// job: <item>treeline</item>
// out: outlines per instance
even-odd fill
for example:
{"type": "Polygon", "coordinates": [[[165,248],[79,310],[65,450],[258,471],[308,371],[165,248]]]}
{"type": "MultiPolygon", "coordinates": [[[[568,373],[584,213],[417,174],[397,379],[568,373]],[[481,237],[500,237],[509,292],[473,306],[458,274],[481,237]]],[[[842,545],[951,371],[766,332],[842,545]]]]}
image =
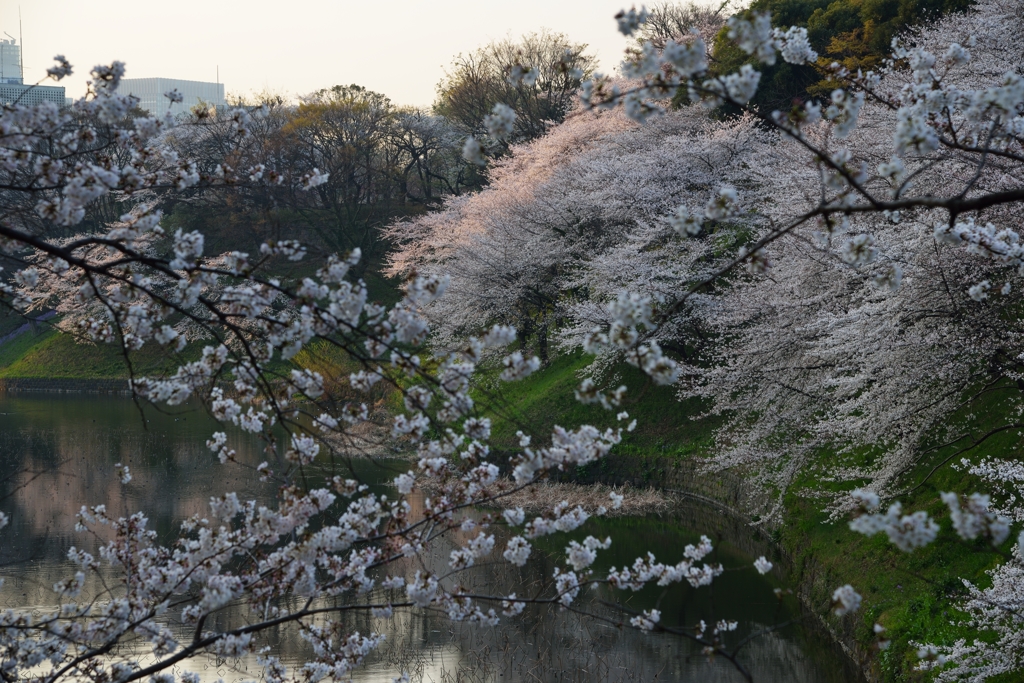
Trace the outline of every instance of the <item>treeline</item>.
{"type": "Polygon", "coordinates": [[[255,181],[235,188],[176,193],[167,208],[169,227],[203,231],[225,249],[254,248],[267,238],[299,239],[330,252],[345,252],[359,247],[367,258],[362,263],[374,263],[385,247],[379,229],[398,218],[415,215],[439,206],[442,198],[478,189],[486,182],[478,167],[463,160],[462,148],[468,135],[480,139],[491,156],[502,157],[512,144],[542,136],[549,126],[562,121],[572,106],[582,78],[590,77],[595,63],[584,45],[573,43],[565,36],[547,31],[491,43],[467,55],[458,55],[438,87],[436,103],[428,110],[399,106],[383,95],[357,85],[337,86],[306,94],[295,105],[273,96],[259,96],[234,102],[250,112],[251,133],[238,150],[231,142],[237,127],[230,117],[203,110],[193,112],[196,125],[179,127],[171,135],[171,143],[183,158],[196,160],[200,174],[217,174],[225,165],[255,181]],[[514,134],[505,142],[488,138],[483,121],[499,101],[513,107],[517,115],[514,134]],[[270,171],[279,167],[328,175],[328,180],[309,193],[270,171]],[[537,79],[513,84],[508,77],[515,64],[537,65],[537,79]]]}
{"type": "MultiPolygon", "coordinates": [[[[384,95],[356,85],[338,85],[301,96],[296,104],[268,94],[232,102],[250,111],[249,135],[240,153],[233,137],[238,127],[229,115],[199,108],[192,112],[193,126],[181,126],[166,134],[181,157],[195,161],[199,174],[216,174],[226,168],[245,173],[253,182],[240,186],[142,197],[163,204],[167,228],[203,231],[212,243],[210,249],[254,249],[267,238],[296,238],[327,251],[345,251],[359,247],[368,258],[364,263],[378,263],[387,247],[382,229],[398,220],[440,207],[443,199],[479,190],[487,183],[487,174],[463,159],[462,147],[468,135],[477,138],[492,159],[506,156],[512,147],[541,137],[572,110],[582,81],[592,76],[597,63],[585,46],[562,34],[543,31],[517,39],[500,40],[455,58],[437,88],[437,99],[428,110],[400,106],[384,95]],[[484,120],[498,102],[510,106],[516,113],[514,132],[506,141],[489,138],[484,120]],[[328,175],[329,180],[312,192],[301,192],[298,183],[275,175],[272,169],[285,167],[328,175]],[[535,77],[511,82],[509,76],[517,65],[536,68],[535,77]]],[[[913,25],[968,6],[971,0],[755,0],[745,12],[769,11],[776,26],[806,25],[812,45],[820,56],[819,65],[798,66],[782,63],[765,68],[754,105],[764,108],[788,108],[791,102],[828,93],[834,85],[821,77],[820,65],[838,61],[851,69],[878,67],[893,36],[913,25]]],[[[637,35],[639,44],[683,40],[695,26],[711,47],[711,62],[715,73],[730,72],[749,59],[727,39],[725,23],[731,8],[669,3],[656,5],[637,35]]],[[[92,206],[83,224],[89,231],[102,230],[130,207],[112,198],[92,206]]],[[[114,165],[129,163],[113,152],[114,165]]],[[[675,106],[685,106],[685,95],[679,96],[675,106]]]]}

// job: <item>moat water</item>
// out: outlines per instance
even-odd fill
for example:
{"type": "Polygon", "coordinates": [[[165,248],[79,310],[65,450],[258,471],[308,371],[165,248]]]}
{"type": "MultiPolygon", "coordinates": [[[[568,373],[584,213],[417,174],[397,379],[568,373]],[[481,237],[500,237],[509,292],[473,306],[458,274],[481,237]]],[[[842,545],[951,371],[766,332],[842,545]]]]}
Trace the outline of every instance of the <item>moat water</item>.
{"type": "MultiPolygon", "coordinates": [[[[180,520],[193,514],[207,515],[209,497],[233,490],[246,499],[273,500],[275,490],[244,467],[220,464],[203,443],[218,426],[200,411],[182,409],[167,414],[118,396],[0,392],[0,509],[11,517],[11,525],[0,531],[0,609],[43,611],[54,604],[53,584],[75,571],[65,556],[70,545],[89,549],[99,541],[73,529],[81,505],[105,504],[112,515],[143,511],[162,539],[171,539],[180,520]],[[130,465],[134,480],[123,487],[113,472],[115,462],[130,465]]],[[[413,681],[553,681],[653,681],[720,682],[744,680],[724,659],[708,662],[690,642],[675,636],[646,634],[562,611],[536,608],[492,628],[452,623],[441,613],[402,613],[387,621],[367,617],[351,619],[353,630],[386,634],[384,645],[351,677],[356,681],[389,682],[405,670],[413,681]]],[[[611,536],[612,548],[602,552],[596,570],[628,564],[652,549],[661,561],[680,561],[683,547],[705,533],[717,535],[714,560],[728,569],[710,588],[673,587],[625,594],[603,588],[583,592],[581,602],[600,612],[605,602],[617,602],[633,610],[659,608],[665,624],[691,627],[700,621],[735,620],[741,625],[726,642],[738,643],[753,633],[789,621],[796,623],[749,640],[738,657],[757,683],[857,681],[856,672],[789,602],[780,602],[773,589],[786,585],[786,576],[759,576],[752,568],[745,526],[716,524],[716,511],[684,505],[661,517],[593,519],[570,537],[611,536]]],[[[520,586],[520,595],[543,586],[569,540],[562,534],[538,542],[532,561],[520,572],[500,561],[475,567],[466,584],[476,590],[507,593],[509,586],[520,586]]],[[[199,659],[177,669],[199,672],[204,682],[258,680],[262,674],[254,656],[234,661],[199,659]]],[[[352,458],[350,475],[379,487],[408,465],[399,461],[352,458]]],[[[291,628],[268,633],[266,641],[288,665],[299,660],[308,647],[291,628]]],[[[265,459],[261,443],[246,434],[233,433],[229,443],[243,463],[254,465],[265,459]]],[[[433,548],[425,564],[442,568],[452,547],[441,542],[433,548]]],[[[411,561],[397,570],[412,576],[418,566],[411,561]]],[[[229,611],[220,616],[225,620],[244,618],[229,611]]]]}

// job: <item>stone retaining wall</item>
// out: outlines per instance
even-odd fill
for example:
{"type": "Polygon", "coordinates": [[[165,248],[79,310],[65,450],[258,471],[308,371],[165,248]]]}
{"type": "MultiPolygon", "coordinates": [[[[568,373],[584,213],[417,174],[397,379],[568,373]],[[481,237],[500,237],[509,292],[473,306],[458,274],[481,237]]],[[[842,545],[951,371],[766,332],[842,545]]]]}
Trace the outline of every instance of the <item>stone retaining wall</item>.
{"type": "Polygon", "coordinates": [[[650,486],[682,494],[695,499],[700,499],[741,516],[748,520],[755,511],[764,511],[773,502],[764,490],[752,490],[744,478],[730,472],[707,473],[700,470],[696,459],[665,455],[616,455],[612,455],[578,471],[573,478],[581,483],[604,483],[613,482],[643,488],[650,486]]]}
{"type": "Polygon", "coordinates": [[[732,472],[703,473],[694,460],[668,456],[612,455],[563,478],[583,483],[627,484],[637,487],[654,487],[706,505],[684,506],[683,515],[694,530],[707,529],[710,536],[730,525],[746,527],[746,532],[725,533],[731,539],[741,539],[740,549],[752,555],[765,554],[792,580],[792,587],[802,605],[805,617],[815,621],[868,683],[876,683],[882,679],[875,653],[862,647],[856,637],[859,614],[838,619],[830,615],[831,594],[840,582],[810,554],[794,555],[776,542],[775,530],[782,522],[756,523],[754,515],[767,510],[774,501],[764,490],[751,490],[750,481],[732,472]],[[711,509],[716,508],[732,521],[728,521],[711,509]],[[757,531],[751,535],[749,527],[754,527],[757,531]]]}
{"type": "Polygon", "coordinates": [[[67,379],[45,378],[0,378],[0,392],[18,392],[23,391],[46,392],[81,393],[129,394],[128,381],[124,379],[67,379]]]}

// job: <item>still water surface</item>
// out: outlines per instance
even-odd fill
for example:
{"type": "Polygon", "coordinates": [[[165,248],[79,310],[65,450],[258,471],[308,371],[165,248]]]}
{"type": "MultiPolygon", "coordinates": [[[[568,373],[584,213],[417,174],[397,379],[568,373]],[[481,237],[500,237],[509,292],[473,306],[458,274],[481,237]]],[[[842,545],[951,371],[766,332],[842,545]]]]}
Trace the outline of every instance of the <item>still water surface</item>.
{"type": "MultiPolygon", "coordinates": [[[[274,490],[240,466],[221,466],[203,443],[218,426],[198,410],[167,415],[148,407],[143,412],[128,398],[38,393],[0,393],[0,509],[11,516],[11,526],[0,532],[0,575],[7,580],[0,592],[0,608],[45,609],[53,601],[52,584],[74,572],[64,556],[71,545],[90,549],[90,538],[73,530],[74,516],[82,505],[105,504],[112,514],[144,511],[163,540],[171,538],[180,520],[195,513],[206,515],[210,496],[236,490],[240,497],[271,500],[274,490]],[[123,487],[113,474],[116,462],[130,465],[134,479],[123,487]]],[[[646,681],[727,682],[743,680],[726,661],[707,662],[689,643],[674,637],[639,633],[549,609],[536,609],[494,628],[454,624],[439,614],[401,614],[388,621],[352,617],[351,629],[385,633],[385,645],[352,677],[357,681],[388,682],[404,670],[416,681],[646,681]]],[[[573,536],[611,536],[613,544],[594,568],[628,564],[650,549],[663,561],[678,562],[683,547],[705,533],[721,536],[713,560],[733,569],[715,581],[714,590],[679,587],[624,594],[601,589],[582,596],[598,609],[597,600],[625,601],[631,609],[660,608],[664,623],[686,625],[726,618],[741,622],[735,638],[796,616],[780,608],[773,592],[779,577],[760,577],[751,569],[750,541],[741,525],[724,524],[705,508],[681,508],[663,518],[592,519],[573,536]]],[[[759,683],[856,681],[856,673],[818,635],[794,626],[757,638],[744,648],[743,661],[759,683]]],[[[506,592],[520,585],[520,596],[549,576],[568,539],[558,535],[538,544],[529,566],[518,572],[502,562],[475,567],[465,586],[483,592],[506,592]]],[[[257,680],[261,671],[254,657],[232,662],[205,660],[188,665],[206,681],[257,680]]],[[[396,461],[375,464],[358,458],[352,464],[361,480],[378,485],[408,467],[396,461]]],[[[286,663],[297,661],[307,647],[291,630],[268,634],[269,642],[286,663]]],[[[265,459],[259,441],[237,432],[228,439],[241,461],[254,465],[265,459]]],[[[426,561],[440,571],[452,547],[440,544],[426,561]]],[[[413,575],[418,566],[412,563],[392,570],[413,575]]],[[[242,618],[228,613],[222,619],[242,618]]]]}

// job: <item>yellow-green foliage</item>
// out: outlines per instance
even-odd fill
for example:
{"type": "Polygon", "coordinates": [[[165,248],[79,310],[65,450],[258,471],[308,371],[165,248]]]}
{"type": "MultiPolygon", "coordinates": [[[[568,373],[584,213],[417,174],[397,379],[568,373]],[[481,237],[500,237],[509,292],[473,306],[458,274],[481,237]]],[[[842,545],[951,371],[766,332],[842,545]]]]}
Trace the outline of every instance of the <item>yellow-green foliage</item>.
{"type": "MultiPolygon", "coordinates": [[[[771,13],[773,26],[780,27],[801,26],[807,28],[810,43],[820,56],[818,66],[826,66],[837,61],[851,70],[876,68],[891,52],[890,44],[893,37],[910,27],[921,24],[948,13],[967,10],[972,4],[970,0],[754,0],[749,10],[771,13]]],[[[822,74],[814,65],[796,66],[780,62],[773,66],[756,65],[763,75],[754,102],[764,110],[788,109],[794,98],[827,97],[836,84],[822,78],[822,74]]],[[[714,43],[715,69],[720,73],[732,72],[751,59],[728,40],[724,28],[714,43]]]]}

